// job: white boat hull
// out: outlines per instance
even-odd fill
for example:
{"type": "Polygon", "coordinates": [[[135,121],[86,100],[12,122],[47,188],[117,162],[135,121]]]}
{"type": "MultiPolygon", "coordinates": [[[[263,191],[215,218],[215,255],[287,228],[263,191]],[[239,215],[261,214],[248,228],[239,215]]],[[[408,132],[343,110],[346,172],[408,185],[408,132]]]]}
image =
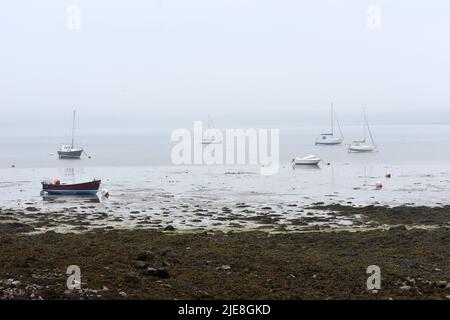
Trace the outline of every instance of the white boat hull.
{"type": "Polygon", "coordinates": [[[322,161],[319,157],[313,156],[307,156],[309,157],[299,158],[298,157],[293,159],[292,162],[295,165],[317,165],[322,161]]]}
{"type": "Polygon", "coordinates": [[[317,165],[319,164],[321,160],[300,160],[298,161],[294,161],[294,164],[297,165],[317,165]]]}
{"type": "Polygon", "coordinates": [[[318,145],[338,145],[342,144],[343,140],[338,138],[334,139],[321,139],[317,140],[315,144],[318,145]]]}
{"type": "Polygon", "coordinates": [[[357,144],[359,145],[349,145],[348,150],[348,152],[364,153],[365,152],[372,152],[376,151],[376,148],[374,146],[370,145],[363,145],[357,144]]]}

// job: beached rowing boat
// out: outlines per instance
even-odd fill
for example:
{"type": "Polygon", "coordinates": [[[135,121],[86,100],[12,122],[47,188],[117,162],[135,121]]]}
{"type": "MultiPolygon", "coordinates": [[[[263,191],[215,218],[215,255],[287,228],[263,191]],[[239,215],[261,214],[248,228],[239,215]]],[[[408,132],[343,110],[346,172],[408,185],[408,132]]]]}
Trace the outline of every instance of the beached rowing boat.
{"type": "Polygon", "coordinates": [[[95,195],[98,191],[102,180],[94,180],[90,182],[81,183],[73,184],[61,184],[59,180],[54,180],[51,182],[42,182],[42,192],[44,193],[56,195],[95,195]]]}

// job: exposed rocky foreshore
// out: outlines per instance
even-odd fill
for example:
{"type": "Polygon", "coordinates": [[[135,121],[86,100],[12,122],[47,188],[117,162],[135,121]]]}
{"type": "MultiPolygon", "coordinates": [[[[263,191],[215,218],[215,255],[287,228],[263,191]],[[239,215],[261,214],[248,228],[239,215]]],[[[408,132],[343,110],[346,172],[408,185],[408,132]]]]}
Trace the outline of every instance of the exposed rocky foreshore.
{"type": "Polygon", "coordinates": [[[9,299],[246,299],[450,299],[450,208],[404,207],[397,208],[373,207],[356,208],[336,205],[326,207],[316,204],[315,209],[345,215],[359,216],[362,224],[373,228],[336,229],[319,226],[304,232],[216,231],[177,232],[176,228],[166,226],[160,230],[137,229],[125,230],[96,229],[84,232],[58,233],[52,231],[33,233],[35,227],[22,222],[0,222],[0,239],[2,250],[0,257],[0,298],[9,299]],[[366,289],[367,269],[372,264],[381,268],[381,289],[375,291],[366,289]],[[81,290],[68,290],[66,270],[69,265],[78,265],[81,270],[81,290]]]}

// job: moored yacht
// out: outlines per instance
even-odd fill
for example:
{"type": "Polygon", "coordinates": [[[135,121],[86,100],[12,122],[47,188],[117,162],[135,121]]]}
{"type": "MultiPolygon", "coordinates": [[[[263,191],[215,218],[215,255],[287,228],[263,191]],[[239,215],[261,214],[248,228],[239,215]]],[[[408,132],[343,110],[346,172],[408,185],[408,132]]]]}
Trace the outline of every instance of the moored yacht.
{"type": "Polygon", "coordinates": [[[322,133],[316,140],[315,144],[318,145],[338,145],[342,144],[343,140],[344,140],[341,128],[339,122],[336,117],[337,124],[339,129],[340,136],[335,136],[334,131],[334,121],[335,115],[333,105],[333,103],[331,103],[331,125],[330,132],[326,133],[322,133]]]}
{"type": "Polygon", "coordinates": [[[57,152],[59,159],[80,159],[81,156],[83,152],[83,150],[84,149],[75,147],[74,141],[75,127],[75,118],[76,112],[74,109],[73,114],[73,121],[72,136],[72,140],[71,145],[65,145],[61,146],[59,150],[57,150],[57,152]]]}
{"type": "Polygon", "coordinates": [[[352,141],[354,142],[348,146],[348,152],[362,153],[365,152],[373,152],[377,151],[377,147],[376,147],[370,127],[367,120],[366,115],[365,108],[363,112],[364,114],[364,138],[361,140],[352,141]],[[366,131],[368,131],[371,140],[371,144],[367,143],[366,140],[366,131]]]}

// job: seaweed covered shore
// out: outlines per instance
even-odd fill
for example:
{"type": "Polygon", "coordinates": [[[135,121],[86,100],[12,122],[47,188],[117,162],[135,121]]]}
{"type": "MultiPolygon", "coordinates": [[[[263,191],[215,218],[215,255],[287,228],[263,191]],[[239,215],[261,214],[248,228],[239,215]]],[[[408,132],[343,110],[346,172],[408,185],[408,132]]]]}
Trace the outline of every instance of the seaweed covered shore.
{"type": "Polygon", "coordinates": [[[218,231],[185,232],[142,229],[122,230],[99,229],[76,233],[57,233],[53,231],[32,234],[32,228],[22,223],[0,222],[0,298],[5,299],[450,299],[450,208],[410,208],[319,206],[315,209],[338,212],[342,215],[361,215],[362,220],[383,228],[356,228],[352,230],[321,228],[304,232],[218,231]],[[81,271],[81,290],[68,290],[66,269],[69,265],[78,265],[81,271]],[[381,290],[367,290],[367,268],[371,265],[379,266],[381,271],[381,290]]]}

